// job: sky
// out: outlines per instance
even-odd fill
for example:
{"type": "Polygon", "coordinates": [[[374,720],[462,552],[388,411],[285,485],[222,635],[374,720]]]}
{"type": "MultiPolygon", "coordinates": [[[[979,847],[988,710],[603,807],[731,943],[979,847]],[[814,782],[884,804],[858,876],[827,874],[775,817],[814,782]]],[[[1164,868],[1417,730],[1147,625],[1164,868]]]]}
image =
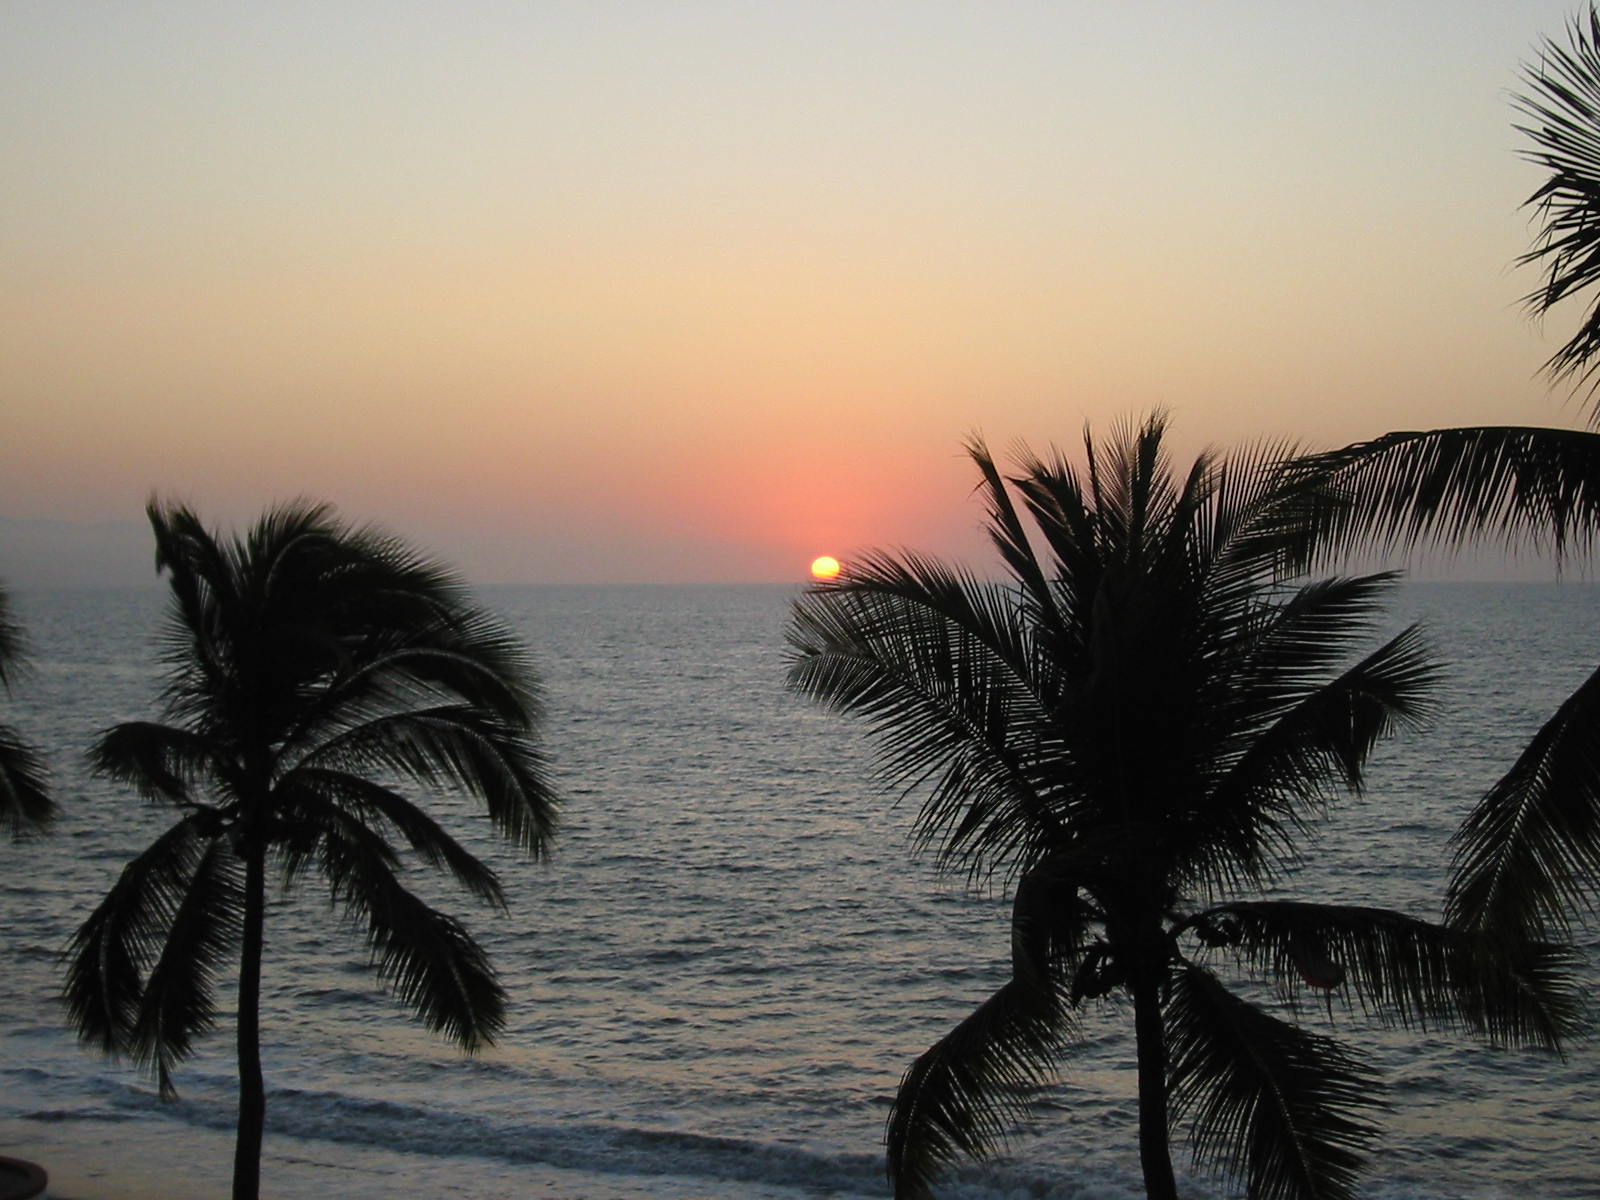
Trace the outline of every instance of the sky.
{"type": "Polygon", "coordinates": [[[13,586],[154,581],[143,507],[151,495],[188,501],[218,526],[246,522],[272,502],[310,496],[404,536],[482,582],[799,581],[814,555],[902,545],[983,565],[967,438],[1044,448],[1160,406],[1170,412],[1179,455],[1266,437],[1328,448],[1396,429],[1482,423],[1582,424],[1580,407],[1538,373],[1564,335],[1560,318],[1534,324],[1520,305],[1537,274],[1512,265],[1535,231],[1523,202],[1538,184],[1510,101],[1545,36],[1561,37],[1574,4],[1490,0],[1161,4],[869,2],[126,3],[7,0],[0,11],[0,572],[13,586]]]}

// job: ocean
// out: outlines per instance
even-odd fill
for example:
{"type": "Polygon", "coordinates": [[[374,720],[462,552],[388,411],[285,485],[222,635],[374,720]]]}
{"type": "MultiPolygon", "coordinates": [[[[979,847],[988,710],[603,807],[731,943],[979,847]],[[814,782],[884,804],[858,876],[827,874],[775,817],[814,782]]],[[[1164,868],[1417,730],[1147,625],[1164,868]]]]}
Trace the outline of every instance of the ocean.
{"type": "MultiPolygon", "coordinates": [[[[511,1024],[496,1047],[469,1059],[422,1030],[374,984],[359,938],[313,886],[271,901],[262,1039],[269,1105],[263,1194],[283,1200],[420,1196],[578,1200],[782,1200],[886,1196],[881,1129],[901,1072],[1002,981],[1008,963],[1007,897],[970,891],[910,851],[913,808],[876,788],[864,730],[784,692],[783,638],[791,587],[572,587],[482,588],[477,595],[527,636],[547,692],[546,736],[565,813],[554,859],[534,867],[503,848],[471,806],[445,799],[434,810],[505,877],[510,912],[483,909],[418,875],[419,886],[463,919],[491,951],[512,997],[511,1024]]],[[[63,813],[52,837],[0,848],[0,1151],[44,1163],[55,1195],[90,1200],[200,1200],[228,1192],[234,1073],[229,1030],[220,1028],[177,1073],[178,1101],[164,1104],[144,1072],[79,1047],[62,1022],[60,953],[73,929],[168,816],[86,773],[82,750],[99,728],[155,714],[155,638],[164,598],[158,590],[23,592],[14,597],[33,663],[3,714],[50,754],[63,813]]],[[[1450,669],[1432,729],[1379,747],[1366,795],[1338,804],[1282,882],[1279,895],[1385,905],[1436,918],[1448,865],[1448,835],[1553,708],[1600,660],[1600,586],[1569,584],[1408,584],[1395,598],[1396,622],[1421,617],[1450,669]]],[[[1487,1048],[1458,1033],[1384,1030],[1334,1008],[1330,1028],[1384,1071],[1391,1107],[1360,1193],[1375,1200],[1451,1200],[1528,1195],[1573,1200],[1600,1192],[1600,1043],[1585,1039],[1563,1061],[1534,1051],[1487,1048]]],[[[940,1194],[948,1200],[1111,1200],[1140,1196],[1133,1107],[1131,1012],[1114,1007],[1089,1020],[1087,1039],[1001,1158],[953,1171],[940,1194]]],[[[1181,1194],[1194,1200],[1235,1197],[1227,1182],[1190,1168],[1180,1149],[1181,1194]]],[[[1600,979],[1600,918],[1586,926],[1586,991],[1600,979]]]]}

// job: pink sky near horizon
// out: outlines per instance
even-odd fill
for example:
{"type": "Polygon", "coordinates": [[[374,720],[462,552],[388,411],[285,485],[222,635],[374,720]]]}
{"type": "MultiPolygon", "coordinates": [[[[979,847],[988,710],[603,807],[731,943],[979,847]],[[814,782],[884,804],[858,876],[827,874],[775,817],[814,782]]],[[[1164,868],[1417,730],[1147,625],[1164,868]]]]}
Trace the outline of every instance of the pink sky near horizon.
{"type": "MultiPolygon", "coordinates": [[[[40,559],[64,525],[131,541],[146,572],[140,513],[150,492],[189,499],[216,521],[242,521],[273,500],[307,494],[417,540],[485,582],[801,580],[814,555],[902,544],[970,560],[983,553],[963,440],[1074,444],[1083,426],[1166,407],[1180,452],[1264,436],[1326,447],[1402,428],[1478,423],[1579,424],[1578,408],[1537,377],[1561,330],[1533,326],[1518,307],[1534,273],[1509,265],[1527,246],[1536,169],[1520,160],[1509,96],[1544,36],[1560,36],[1572,5],[1223,3],[1182,7],[974,4],[599,3],[88,6],[29,2],[0,15],[0,171],[0,401],[6,415],[0,467],[0,575],[24,586],[65,568],[40,559]]],[[[60,541],[89,557],[101,534],[60,541]]]]}

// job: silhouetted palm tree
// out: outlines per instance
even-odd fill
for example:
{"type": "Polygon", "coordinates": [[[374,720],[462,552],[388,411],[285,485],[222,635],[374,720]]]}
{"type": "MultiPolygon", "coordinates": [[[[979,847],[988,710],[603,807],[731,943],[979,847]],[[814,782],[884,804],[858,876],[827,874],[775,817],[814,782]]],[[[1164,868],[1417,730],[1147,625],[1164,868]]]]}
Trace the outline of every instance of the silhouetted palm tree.
{"type": "Polygon", "coordinates": [[[1312,1033],[1233,993],[1217,973],[1223,965],[1269,975],[1289,999],[1308,985],[1399,1023],[1464,1025],[1487,1035],[1556,1044],[1569,1022],[1561,952],[1526,946],[1518,963],[1489,958],[1471,935],[1375,908],[1240,898],[1276,877],[1296,838],[1336,790],[1360,788],[1365,757],[1380,737],[1419,718],[1433,670],[1413,629],[1351,662],[1377,614],[1391,575],[1325,579],[1293,588],[1281,581],[1325,536],[1337,508],[1322,489],[1269,449],[1232,460],[1203,456],[1183,475],[1168,471],[1161,418],[1120,430],[1107,451],[1086,437],[1087,469],[1025,457],[1013,484],[1035,529],[1031,536],[987,450],[974,444],[992,536],[1011,578],[991,583],[919,555],[869,555],[795,604],[790,685],[831,707],[863,717],[880,743],[889,780],[925,794],[916,827],[941,864],[1014,881],[1011,980],[909,1068],[887,1125],[888,1164],[898,1197],[924,1196],[943,1163],[986,1152],[1027,1110],[1028,1098],[1068,1054],[1085,1003],[1118,992],[1131,1000],[1136,1044],[1140,1157],[1149,1197],[1176,1195],[1167,1137],[1172,1117],[1187,1116],[1195,1155],[1243,1176],[1252,1197],[1346,1197],[1379,1100],[1372,1073],[1334,1039],[1312,1033]]]}
{"type": "Polygon", "coordinates": [[[257,1196],[265,1100],[259,1057],[260,973],[267,873],[275,868],[286,885],[313,869],[364,931],[380,977],[424,1023],[470,1051],[488,1042],[503,1025],[505,997],[485,953],[462,925],[407,891],[400,878],[400,843],[483,902],[504,903],[497,876],[398,789],[405,783],[477,795],[497,827],[532,856],[543,854],[553,830],[555,805],[530,734],[538,714],[528,664],[515,638],[467,599],[454,577],[383,534],[344,527],[326,507],[292,503],[269,511],[241,538],[216,537],[186,507],[152,504],[149,515],[172,600],[166,647],[165,723],[128,722],[105,731],[91,753],[97,770],[178,811],[178,821],[128,866],[72,940],[65,998],[81,1038],[155,1067],[164,1094],[171,1094],[171,1068],[218,1019],[214,986],[231,956],[238,955],[239,1124],[233,1187],[238,1199],[257,1196]]]}
{"type": "MultiPolygon", "coordinates": [[[[1393,433],[1310,460],[1352,497],[1344,543],[1366,540],[1391,549],[1426,543],[1454,547],[1500,539],[1510,548],[1543,548],[1560,558],[1591,550],[1600,526],[1600,434],[1591,430],[1494,426],[1393,433]]],[[[1600,889],[1600,674],[1598,670],[1559,708],[1507,774],[1487,792],[1460,832],[1448,910],[1450,921],[1469,928],[1500,931],[1505,937],[1567,937],[1572,919],[1600,889]]],[[[1575,333],[1545,364],[1552,378],[1589,385],[1591,423],[1600,422],[1595,372],[1600,363],[1600,95],[1600,15],[1592,5],[1584,18],[1572,20],[1565,44],[1547,39],[1540,60],[1525,73],[1529,92],[1516,102],[1528,123],[1518,127],[1534,144],[1527,156],[1549,173],[1527,202],[1542,218],[1534,246],[1520,261],[1541,267],[1543,282],[1526,299],[1538,317],[1573,297],[1587,296],[1588,310],[1575,333]]]]}
{"type": "MultiPolygon", "coordinates": [[[[48,777],[44,761],[11,725],[0,724],[0,824],[9,826],[12,837],[17,840],[47,827],[54,816],[54,806],[47,789],[48,777]]],[[[4,590],[0,588],[0,688],[9,691],[21,661],[21,633],[9,617],[9,598],[4,590]]]]}

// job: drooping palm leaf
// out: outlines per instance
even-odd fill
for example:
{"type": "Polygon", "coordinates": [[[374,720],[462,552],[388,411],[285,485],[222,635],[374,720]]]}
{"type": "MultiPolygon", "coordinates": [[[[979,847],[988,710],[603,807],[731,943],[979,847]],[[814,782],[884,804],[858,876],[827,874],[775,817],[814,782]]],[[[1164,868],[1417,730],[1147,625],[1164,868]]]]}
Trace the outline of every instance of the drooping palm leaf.
{"type": "Polygon", "coordinates": [[[13,838],[18,840],[48,827],[54,817],[55,805],[49,791],[49,770],[43,757],[10,726],[0,724],[0,825],[7,825],[13,838]]]}
{"type": "Polygon", "coordinates": [[[457,787],[482,798],[493,824],[536,859],[545,853],[554,832],[556,813],[553,794],[546,778],[543,759],[521,732],[466,705],[439,705],[425,709],[351,714],[358,723],[330,737],[300,759],[297,768],[389,771],[431,787],[457,787]]]}
{"type": "Polygon", "coordinates": [[[183,818],[129,863],[109,892],[76,932],[68,947],[68,966],[64,995],[70,1018],[81,1039],[111,1054],[129,1054],[142,1061],[139,1031],[146,975],[167,948],[175,915],[182,911],[187,890],[213,834],[211,814],[197,814],[183,818]]]}
{"type": "Polygon", "coordinates": [[[1500,1043],[1539,1044],[1555,1050],[1576,1031],[1579,1003],[1572,981],[1574,959],[1569,947],[1525,941],[1502,946],[1460,928],[1430,923],[1385,909],[1286,901],[1236,901],[1212,907],[1189,919],[1205,941],[1223,946],[1268,973],[1282,993],[1296,1001],[1309,987],[1322,997],[1337,997],[1388,1023],[1432,1029],[1463,1026],[1500,1043]]]}
{"type": "Polygon", "coordinates": [[[191,802],[197,786],[217,784],[217,746],[209,739],[192,731],[156,722],[124,722],[101,733],[89,751],[89,763],[94,770],[114,780],[132,786],[147,800],[184,804],[191,802]]]}
{"type": "Polygon", "coordinates": [[[360,822],[331,819],[318,843],[320,865],[338,901],[364,922],[364,930],[379,976],[431,1031],[444,1034],[469,1053],[491,1043],[505,1023],[505,995],[484,950],[456,920],[428,906],[401,884],[388,860],[388,847],[360,822]]]}
{"type": "Polygon", "coordinates": [[[902,1080],[887,1123],[888,1171],[898,1200],[923,1200],[941,1168],[960,1157],[984,1158],[1027,1118],[1033,1096],[1053,1075],[1060,1056],[1074,1032],[1068,989],[1081,936],[1082,907],[1059,862],[1050,862],[1020,879],[1013,905],[1013,977],[912,1065],[902,1080]]]}
{"type": "Polygon", "coordinates": [[[226,843],[213,838],[199,856],[185,882],[182,896],[169,918],[160,955],[152,965],[141,992],[138,1017],[130,1034],[129,1047],[136,1061],[155,1066],[162,1098],[174,1098],[172,1068],[190,1054],[194,1040],[213,1029],[217,1020],[216,985],[220,976],[231,964],[239,940],[243,913],[243,871],[226,843]]]}
{"type": "Polygon", "coordinates": [[[1600,882],[1600,673],[1591,674],[1544,725],[1510,769],[1483,797],[1457,833],[1455,861],[1447,912],[1452,923],[1502,937],[1567,937],[1571,914],[1591,907],[1593,890],[1600,882]]]}
{"type": "Polygon", "coordinates": [[[1359,1164],[1378,1133],[1368,1117],[1382,1108],[1376,1073],[1350,1056],[1340,1043],[1285,1023],[1229,993],[1212,974],[1190,963],[1172,973],[1166,1010],[1170,1088],[1176,1110],[1192,1122],[1191,1140],[1197,1159],[1218,1164],[1243,1179],[1255,1200],[1344,1200],[1351,1195],[1359,1164]]]}
{"type": "MultiPolygon", "coordinates": [[[[306,813],[308,805],[329,805],[343,810],[347,819],[372,827],[390,827],[403,837],[409,847],[431,867],[448,871],[455,881],[480,900],[504,908],[505,894],[496,872],[468,851],[425,812],[397,792],[356,774],[301,766],[286,774],[277,787],[277,796],[290,814],[306,813]]],[[[322,812],[311,818],[318,826],[333,818],[322,812]]],[[[309,858],[314,851],[309,844],[304,853],[309,858]]]]}

